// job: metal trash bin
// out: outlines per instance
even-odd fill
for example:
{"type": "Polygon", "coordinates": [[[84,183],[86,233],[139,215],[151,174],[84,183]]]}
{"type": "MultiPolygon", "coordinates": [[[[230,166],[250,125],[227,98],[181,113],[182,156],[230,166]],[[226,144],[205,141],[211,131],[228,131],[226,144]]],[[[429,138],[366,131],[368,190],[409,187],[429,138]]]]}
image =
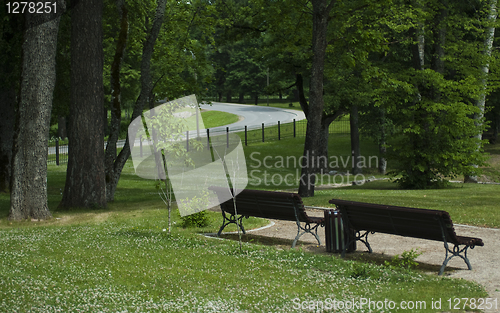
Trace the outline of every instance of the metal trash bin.
{"type": "Polygon", "coordinates": [[[351,252],[356,250],[356,241],[354,240],[355,236],[355,231],[344,224],[342,218],[341,213],[338,211],[333,209],[324,211],[325,223],[325,237],[326,251],[334,253],[341,253],[348,244],[349,244],[346,251],[351,252]],[[349,243],[352,239],[353,241],[349,243]]]}

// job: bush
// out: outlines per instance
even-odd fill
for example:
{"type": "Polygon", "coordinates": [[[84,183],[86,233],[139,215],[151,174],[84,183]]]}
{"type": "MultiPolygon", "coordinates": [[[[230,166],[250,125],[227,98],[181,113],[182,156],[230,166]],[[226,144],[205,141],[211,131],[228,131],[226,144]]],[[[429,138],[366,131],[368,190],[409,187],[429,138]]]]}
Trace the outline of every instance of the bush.
{"type": "Polygon", "coordinates": [[[385,265],[389,267],[406,269],[410,270],[415,268],[418,266],[418,262],[414,260],[423,253],[419,252],[418,253],[418,249],[412,249],[409,251],[404,251],[401,256],[397,255],[396,255],[392,258],[390,262],[389,261],[385,261],[385,265]]]}
{"type": "Polygon", "coordinates": [[[199,228],[208,226],[209,224],[209,215],[207,211],[202,211],[197,213],[181,217],[182,222],[181,226],[184,228],[193,227],[199,227],[199,228]]]}

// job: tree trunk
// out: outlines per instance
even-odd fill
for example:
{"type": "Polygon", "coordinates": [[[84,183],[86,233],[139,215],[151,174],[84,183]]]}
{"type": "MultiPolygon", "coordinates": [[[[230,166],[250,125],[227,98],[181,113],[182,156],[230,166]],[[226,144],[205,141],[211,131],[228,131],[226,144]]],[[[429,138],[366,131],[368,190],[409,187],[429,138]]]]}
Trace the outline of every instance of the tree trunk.
{"type": "MultiPolygon", "coordinates": [[[[123,0],[118,3],[118,9],[121,14],[120,31],[118,37],[114,58],[111,67],[111,97],[111,115],[110,130],[104,157],[106,178],[106,201],[110,202],[114,200],[114,195],[119,176],[115,176],[116,171],[115,166],[115,162],[117,158],[117,149],[116,147],[120,132],[121,120],[121,90],[120,75],[121,65],[127,44],[128,30],[128,11],[123,0]]],[[[121,174],[121,167],[119,171],[121,174]]]]}
{"type": "Polygon", "coordinates": [[[2,36],[1,41],[10,48],[8,50],[0,51],[0,144],[0,192],[9,192],[11,175],[11,167],[15,120],[16,120],[16,110],[17,98],[16,93],[18,93],[21,73],[21,65],[22,45],[23,40],[22,35],[23,26],[24,19],[19,14],[11,14],[3,23],[2,36]]]}
{"type": "Polygon", "coordinates": [[[309,107],[309,105],[306,98],[305,99],[305,94],[303,84],[303,78],[302,74],[296,74],[296,78],[295,87],[296,85],[297,102],[298,100],[301,107],[301,108],[305,115],[306,119],[308,119],[309,107]]]}
{"type": "Polygon", "coordinates": [[[362,174],[362,169],[358,165],[359,160],[360,156],[360,141],[359,126],[358,107],[354,103],[351,107],[350,118],[350,135],[351,139],[352,169],[352,175],[362,174]]]}
{"type": "MultiPolygon", "coordinates": [[[[143,47],[143,51],[141,63],[141,92],[134,107],[131,119],[132,121],[142,114],[142,112],[147,103],[152,103],[152,95],[153,85],[150,66],[155,44],[163,23],[166,4],[167,0],[160,0],[158,2],[154,20],[146,40],[143,47]]],[[[114,201],[114,196],[119,179],[124,166],[131,153],[130,146],[129,137],[127,136],[124,147],[118,155],[115,160],[107,169],[106,179],[107,201],[114,201]]]]}
{"type": "Polygon", "coordinates": [[[494,144],[497,142],[498,138],[498,134],[500,126],[500,109],[499,111],[495,113],[493,127],[493,137],[491,141],[492,144],[494,144]]]}
{"type": "Polygon", "coordinates": [[[60,206],[64,208],[77,207],[106,207],[106,192],[104,158],[104,139],[103,127],[105,122],[103,117],[104,103],[103,76],[103,35],[102,24],[103,2],[99,0],[80,0],[73,6],[71,14],[71,99],[68,136],[69,140],[68,163],[65,188],[60,206]]]}
{"type": "Polygon", "coordinates": [[[312,0],[313,27],[312,42],[313,57],[311,70],[310,93],[310,101],[307,116],[307,122],[306,135],[304,149],[304,158],[302,158],[301,171],[301,176],[299,182],[299,195],[303,197],[309,197],[314,196],[314,187],[316,180],[316,176],[318,169],[313,166],[315,162],[311,162],[310,158],[314,156],[320,150],[321,126],[321,121],[324,107],[323,90],[324,66],[327,43],[327,32],[329,16],[332,7],[336,2],[333,0],[327,5],[327,0],[312,0]]]}
{"type": "Polygon", "coordinates": [[[0,192],[8,192],[11,176],[11,164],[14,130],[15,120],[16,104],[15,106],[16,98],[14,84],[15,81],[11,81],[7,88],[0,87],[0,121],[1,119],[0,128],[0,192]]]}
{"type": "Polygon", "coordinates": [[[58,137],[64,140],[65,139],[67,138],[66,118],[65,116],[59,116],[58,119],[58,137]]]}
{"type": "MultiPolygon", "coordinates": [[[[39,219],[46,219],[51,217],[47,201],[47,154],[53,93],[56,75],[55,64],[59,18],[54,14],[45,14],[26,14],[23,51],[21,91],[16,123],[16,130],[12,160],[11,201],[9,219],[14,220],[22,220],[30,218],[39,219]]],[[[64,10],[64,2],[58,0],[57,5],[60,10],[64,10]]]]}
{"type": "Polygon", "coordinates": [[[387,154],[386,143],[386,120],[385,113],[384,109],[381,109],[380,112],[381,117],[380,132],[380,137],[378,143],[380,158],[378,166],[378,170],[380,174],[386,174],[387,167],[386,152],[387,154]]]}
{"type": "MultiPolygon", "coordinates": [[[[481,145],[480,140],[482,139],[483,117],[484,119],[486,97],[487,79],[492,51],[495,32],[495,27],[491,26],[486,29],[486,37],[484,43],[484,53],[486,57],[486,61],[481,68],[481,75],[482,73],[481,82],[482,92],[480,96],[476,102],[479,112],[474,114],[475,125],[478,129],[478,133],[475,137],[478,141],[478,145],[477,149],[479,150],[481,145]]],[[[497,16],[497,0],[489,0],[489,14],[488,19],[491,24],[492,25],[495,23],[497,16]]],[[[464,183],[478,183],[478,176],[464,176],[464,183]]]]}
{"type": "Polygon", "coordinates": [[[500,123],[500,118],[498,115],[496,118],[496,122],[495,126],[494,131],[492,142],[493,143],[495,144],[496,143],[498,139],[498,135],[500,126],[499,127],[500,123]]]}
{"type": "Polygon", "coordinates": [[[317,162],[317,166],[321,174],[325,173],[325,174],[329,172],[328,165],[328,150],[329,130],[329,126],[332,122],[328,123],[322,121],[321,125],[321,129],[319,141],[319,145],[317,162]]]}
{"type": "Polygon", "coordinates": [[[330,171],[328,162],[329,158],[328,148],[329,136],[329,128],[330,124],[336,120],[340,116],[345,113],[342,111],[338,111],[333,114],[329,115],[324,115],[321,122],[321,135],[319,144],[320,144],[318,156],[318,160],[317,164],[320,170],[320,172],[327,173],[330,171]]]}

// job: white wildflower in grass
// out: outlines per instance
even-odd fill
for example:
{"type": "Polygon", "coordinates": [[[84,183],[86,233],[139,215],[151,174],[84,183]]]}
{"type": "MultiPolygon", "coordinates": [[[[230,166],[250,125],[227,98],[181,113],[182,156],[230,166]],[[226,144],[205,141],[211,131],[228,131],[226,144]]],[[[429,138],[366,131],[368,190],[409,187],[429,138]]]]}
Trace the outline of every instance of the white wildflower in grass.
{"type": "Polygon", "coordinates": [[[239,253],[235,241],[208,239],[198,235],[172,232],[172,236],[165,236],[162,224],[165,220],[141,219],[137,220],[90,225],[9,229],[0,230],[0,312],[230,312],[298,312],[293,307],[293,299],[320,301],[333,296],[337,299],[358,299],[377,291],[376,297],[398,301],[410,293],[424,297],[482,297],[486,295],[481,287],[469,282],[438,278],[411,271],[396,271],[380,266],[341,260],[330,255],[313,255],[297,250],[277,250],[272,247],[251,244],[245,245],[244,253],[239,253]]]}

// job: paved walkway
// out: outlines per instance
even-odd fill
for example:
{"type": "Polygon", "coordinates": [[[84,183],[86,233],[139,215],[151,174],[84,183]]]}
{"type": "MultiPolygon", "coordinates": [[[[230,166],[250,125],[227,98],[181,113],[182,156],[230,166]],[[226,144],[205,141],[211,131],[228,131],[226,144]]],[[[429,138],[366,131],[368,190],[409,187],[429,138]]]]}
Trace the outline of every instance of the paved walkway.
{"type": "MultiPolygon", "coordinates": [[[[455,225],[455,229],[458,235],[482,238],[486,246],[469,249],[468,256],[473,269],[469,271],[464,261],[457,257],[450,260],[443,275],[454,278],[461,278],[476,282],[484,286],[490,298],[497,298],[497,302],[500,306],[500,229],[485,228],[462,225],[455,225]]],[[[383,261],[389,260],[395,255],[400,255],[405,251],[418,248],[422,254],[416,259],[420,264],[420,268],[436,276],[445,256],[445,250],[442,242],[432,241],[385,234],[376,233],[369,235],[369,241],[373,250],[373,254],[368,254],[365,246],[358,242],[357,251],[346,256],[347,259],[367,259],[383,261]]],[[[257,230],[250,230],[249,234],[266,237],[282,239],[283,246],[290,246],[297,233],[297,227],[295,222],[273,220],[271,224],[257,230]]],[[[307,234],[303,235],[297,246],[301,246],[306,250],[318,253],[327,253],[324,244],[324,228],[320,228],[319,234],[323,245],[319,246],[313,236],[307,234]]],[[[493,310],[487,310],[483,312],[500,312],[500,308],[493,310]]],[[[321,211],[311,215],[322,215],[321,211]]]]}

